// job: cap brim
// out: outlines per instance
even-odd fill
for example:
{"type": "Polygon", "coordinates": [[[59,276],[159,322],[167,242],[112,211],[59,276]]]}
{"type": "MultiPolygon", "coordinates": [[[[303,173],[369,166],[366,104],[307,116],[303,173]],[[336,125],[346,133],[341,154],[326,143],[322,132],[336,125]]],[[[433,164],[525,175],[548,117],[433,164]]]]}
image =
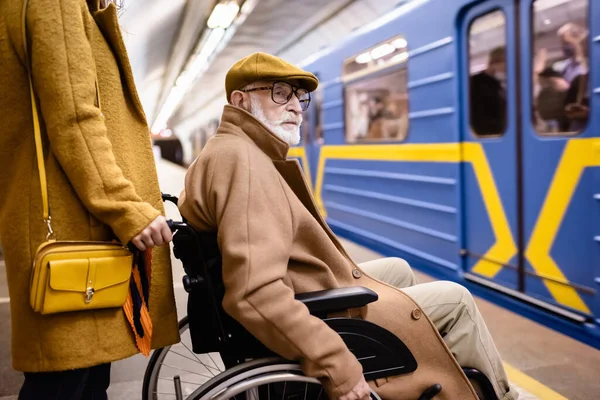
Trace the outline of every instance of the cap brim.
{"type": "Polygon", "coordinates": [[[287,75],[283,77],[281,76],[266,77],[263,79],[272,81],[273,80],[282,80],[280,81],[294,80],[298,81],[298,85],[303,88],[311,92],[315,91],[318,86],[318,80],[312,77],[305,75],[287,75]]]}

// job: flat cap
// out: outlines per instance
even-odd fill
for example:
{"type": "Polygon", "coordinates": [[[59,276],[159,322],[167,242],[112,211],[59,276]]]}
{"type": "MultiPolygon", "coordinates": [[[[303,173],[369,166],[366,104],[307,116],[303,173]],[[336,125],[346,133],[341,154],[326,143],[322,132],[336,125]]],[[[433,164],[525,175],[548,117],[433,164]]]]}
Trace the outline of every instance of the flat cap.
{"type": "Polygon", "coordinates": [[[232,92],[254,82],[268,80],[297,80],[300,86],[310,92],[314,91],[318,86],[318,79],[311,73],[303,70],[289,63],[278,57],[266,53],[256,52],[236,62],[227,73],[225,81],[227,100],[229,101],[232,92]]]}

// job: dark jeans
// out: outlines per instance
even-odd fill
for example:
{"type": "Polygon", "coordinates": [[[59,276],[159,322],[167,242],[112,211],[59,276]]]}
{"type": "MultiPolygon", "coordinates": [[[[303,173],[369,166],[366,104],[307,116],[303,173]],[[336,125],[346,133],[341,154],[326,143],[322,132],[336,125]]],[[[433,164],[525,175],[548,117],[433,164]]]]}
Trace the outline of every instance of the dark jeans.
{"type": "Polygon", "coordinates": [[[108,400],[106,392],[110,383],[110,370],[111,364],[103,364],[95,367],[57,372],[25,373],[25,381],[19,394],[18,400],[108,400]]]}

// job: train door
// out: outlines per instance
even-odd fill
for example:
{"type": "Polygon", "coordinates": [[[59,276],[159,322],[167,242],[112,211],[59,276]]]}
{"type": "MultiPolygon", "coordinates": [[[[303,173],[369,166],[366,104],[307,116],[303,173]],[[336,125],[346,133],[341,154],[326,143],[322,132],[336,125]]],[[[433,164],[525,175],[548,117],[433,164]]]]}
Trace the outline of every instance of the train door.
{"type": "Polygon", "coordinates": [[[598,178],[600,160],[598,113],[592,118],[589,100],[594,92],[593,80],[589,79],[588,69],[595,64],[589,50],[598,47],[598,28],[600,5],[597,0],[573,0],[567,1],[545,0],[522,0],[520,25],[522,34],[520,68],[522,76],[521,102],[523,113],[521,124],[523,217],[525,280],[525,294],[580,314],[591,314],[594,303],[598,304],[594,280],[600,260],[600,199],[594,198],[600,190],[598,178]]]}
{"type": "Polygon", "coordinates": [[[592,312],[592,305],[598,302],[593,283],[600,257],[598,234],[598,201],[595,197],[593,180],[597,178],[599,159],[598,151],[598,115],[590,117],[593,78],[588,78],[589,46],[599,40],[590,29],[591,12],[590,0],[522,0],[514,2],[489,1],[475,7],[466,14],[463,37],[468,38],[464,46],[463,146],[465,223],[464,228],[465,266],[468,278],[510,293],[560,314],[581,321],[592,312]]]}
{"type": "MultiPolygon", "coordinates": [[[[311,94],[311,103],[308,110],[304,112],[303,117],[301,151],[296,150],[298,158],[299,157],[307,179],[311,185],[311,189],[315,187],[316,175],[318,164],[318,160],[323,140],[321,118],[321,111],[322,89],[319,88],[311,94]]],[[[294,154],[294,150],[290,153],[294,154]]]]}
{"type": "Polygon", "coordinates": [[[518,169],[517,143],[518,139],[517,86],[517,63],[515,58],[517,9],[512,1],[492,0],[471,8],[465,16],[460,37],[464,39],[462,49],[462,101],[463,181],[463,243],[464,268],[473,278],[514,290],[522,289],[521,275],[519,267],[517,249],[518,225],[518,189],[515,183],[518,169]]]}
{"type": "Polygon", "coordinates": [[[312,134],[310,140],[306,145],[306,149],[309,167],[311,172],[311,184],[314,189],[316,182],[320,150],[324,142],[322,124],[322,104],[323,90],[320,86],[313,94],[311,108],[312,106],[312,117],[313,125],[311,131],[312,134]]]}

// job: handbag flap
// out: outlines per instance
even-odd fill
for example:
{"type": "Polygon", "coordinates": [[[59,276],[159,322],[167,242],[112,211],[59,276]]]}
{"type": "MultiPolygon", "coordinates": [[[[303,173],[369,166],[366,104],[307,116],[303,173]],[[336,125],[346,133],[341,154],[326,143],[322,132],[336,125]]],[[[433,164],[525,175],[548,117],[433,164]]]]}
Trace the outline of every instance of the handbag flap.
{"type": "Polygon", "coordinates": [[[49,284],[52,289],[62,291],[71,291],[84,293],[89,286],[96,291],[126,282],[130,279],[133,259],[131,255],[126,256],[121,256],[97,258],[89,258],[58,260],[53,260],[49,262],[49,284]]]}
{"type": "Polygon", "coordinates": [[[85,292],[87,287],[86,285],[89,268],[89,259],[71,259],[67,260],[53,260],[48,263],[49,273],[49,284],[52,289],[63,291],[85,292]]]}
{"type": "Polygon", "coordinates": [[[133,261],[133,257],[129,254],[128,256],[97,258],[91,260],[91,267],[95,266],[96,273],[94,286],[95,290],[98,290],[122,283],[129,280],[131,276],[133,261]]]}

